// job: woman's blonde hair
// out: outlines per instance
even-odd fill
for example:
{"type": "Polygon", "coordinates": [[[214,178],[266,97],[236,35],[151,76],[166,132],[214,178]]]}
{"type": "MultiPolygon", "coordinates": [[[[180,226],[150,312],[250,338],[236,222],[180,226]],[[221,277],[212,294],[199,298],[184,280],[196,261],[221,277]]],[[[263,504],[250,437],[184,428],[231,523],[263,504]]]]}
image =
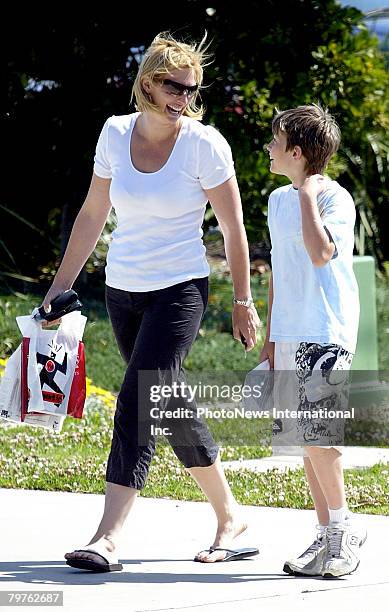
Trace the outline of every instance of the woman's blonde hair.
{"type": "MultiPolygon", "coordinates": [[[[151,80],[161,80],[173,70],[189,68],[193,70],[194,75],[197,85],[202,86],[204,67],[210,63],[208,60],[210,56],[207,51],[209,45],[205,45],[206,33],[200,42],[189,44],[177,41],[169,32],[161,32],[154,39],[144,54],[132,88],[131,103],[135,97],[137,110],[141,112],[150,111],[159,111],[158,107],[152,103],[149,96],[142,87],[142,81],[146,76],[151,80]]],[[[203,105],[197,106],[196,102],[199,94],[197,92],[190,101],[183,114],[194,119],[202,120],[205,110],[203,105]]]]}

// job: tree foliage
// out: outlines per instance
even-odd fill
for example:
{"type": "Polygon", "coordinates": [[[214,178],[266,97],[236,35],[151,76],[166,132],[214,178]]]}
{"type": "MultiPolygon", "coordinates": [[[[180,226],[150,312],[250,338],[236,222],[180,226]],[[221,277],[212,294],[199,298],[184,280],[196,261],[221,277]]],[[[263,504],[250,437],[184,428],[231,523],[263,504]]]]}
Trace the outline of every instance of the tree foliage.
{"type": "MultiPolygon", "coordinates": [[[[58,14],[40,11],[37,7],[10,23],[17,23],[6,35],[6,81],[8,99],[3,104],[1,118],[5,145],[6,161],[0,210],[0,283],[12,285],[18,276],[26,279],[19,287],[31,289],[34,283],[50,279],[64,250],[72,224],[86,194],[92,171],[94,150],[98,134],[107,116],[128,113],[131,85],[143,50],[160,30],[171,30],[179,37],[198,40],[207,29],[215,59],[206,71],[206,86],[202,95],[208,109],[204,122],[216,124],[232,145],[244,206],[246,224],[250,241],[267,240],[266,219],[267,194],[283,180],[270,175],[263,146],[270,137],[270,125],[275,106],[285,108],[310,101],[320,101],[329,106],[339,121],[343,132],[342,148],[331,170],[353,192],[359,212],[358,246],[376,254],[381,259],[389,259],[384,237],[388,188],[388,76],[375,40],[362,24],[362,15],[357,9],[340,7],[334,0],[248,0],[244,3],[214,2],[210,11],[209,3],[199,0],[187,0],[137,9],[131,4],[120,6],[120,13],[92,8],[83,16],[71,7],[58,14]]],[[[88,270],[101,269],[107,234],[88,264],[88,270]]]]}
{"type": "MultiPolygon", "coordinates": [[[[226,105],[222,85],[219,92],[220,103],[212,108],[212,119],[228,136],[233,145],[245,211],[246,226],[251,241],[266,234],[266,204],[268,193],[284,180],[269,174],[268,157],[262,147],[271,137],[270,126],[275,107],[282,109],[312,102],[319,102],[330,109],[340,125],[343,137],[340,152],[330,163],[329,174],[352,192],[357,205],[358,217],[356,243],[359,254],[373,253],[380,263],[389,256],[389,249],[385,242],[385,222],[389,183],[388,168],[389,74],[385,69],[383,56],[378,49],[378,40],[365,29],[360,12],[352,8],[343,8],[331,0],[319,0],[311,2],[289,2],[286,11],[277,11],[277,21],[270,17],[272,2],[263,2],[259,28],[244,28],[239,23],[239,15],[237,10],[218,26],[218,60],[215,72],[224,74],[230,98],[226,105]],[[242,33],[235,38],[232,29],[242,33]],[[234,39],[233,49],[228,43],[234,39]]],[[[246,4],[248,13],[244,18],[254,23],[255,2],[246,4]]]]}

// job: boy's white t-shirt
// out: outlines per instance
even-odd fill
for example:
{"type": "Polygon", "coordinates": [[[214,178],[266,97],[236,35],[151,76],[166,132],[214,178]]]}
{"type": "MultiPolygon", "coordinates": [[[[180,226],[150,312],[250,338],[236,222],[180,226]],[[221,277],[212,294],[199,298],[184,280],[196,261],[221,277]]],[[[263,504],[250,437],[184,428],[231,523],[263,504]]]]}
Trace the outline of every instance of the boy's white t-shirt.
{"type": "Polygon", "coordinates": [[[358,287],[353,270],[353,259],[355,212],[355,206],[350,193],[335,181],[329,181],[327,189],[318,196],[318,207],[323,225],[329,233],[336,247],[333,257],[323,268],[314,266],[305,247],[303,239],[300,204],[298,192],[291,184],[277,189],[270,194],[268,209],[268,222],[272,246],[271,255],[274,296],[271,316],[270,341],[279,342],[315,342],[320,344],[331,343],[338,344],[353,354],[356,347],[359,319],[359,296],[358,287]]]}
{"type": "Polygon", "coordinates": [[[210,272],[202,239],[202,224],[208,199],[204,191],[222,184],[235,174],[231,149],[224,137],[214,128],[184,116],[179,134],[169,158],[161,169],[152,173],[143,173],[136,169],[131,161],[130,146],[132,131],[140,112],[127,115],[109,117],[105,123],[98,139],[94,161],[94,171],[97,176],[111,180],[110,189],[110,198],[117,217],[117,226],[113,233],[107,256],[106,273],[106,285],[128,291],[142,292],[164,288],[194,278],[206,277],[210,272]]]}

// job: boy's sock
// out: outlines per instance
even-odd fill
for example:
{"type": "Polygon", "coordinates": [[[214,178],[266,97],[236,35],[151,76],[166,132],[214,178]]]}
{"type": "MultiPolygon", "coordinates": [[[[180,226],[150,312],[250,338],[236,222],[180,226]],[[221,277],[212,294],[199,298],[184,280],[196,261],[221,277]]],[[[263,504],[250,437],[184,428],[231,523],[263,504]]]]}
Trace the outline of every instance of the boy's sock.
{"type": "Polygon", "coordinates": [[[336,509],[332,509],[330,508],[328,509],[329,513],[329,518],[330,522],[336,522],[341,523],[345,522],[346,519],[349,518],[351,514],[346,504],[346,506],[336,509]]]}
{"type": "Polygon", "coordinates": [[[325,532],[327,528],[327,525],[323,525],[319,524],[316,527],[317,531],[320,536],[324,535],[325,532]]]}

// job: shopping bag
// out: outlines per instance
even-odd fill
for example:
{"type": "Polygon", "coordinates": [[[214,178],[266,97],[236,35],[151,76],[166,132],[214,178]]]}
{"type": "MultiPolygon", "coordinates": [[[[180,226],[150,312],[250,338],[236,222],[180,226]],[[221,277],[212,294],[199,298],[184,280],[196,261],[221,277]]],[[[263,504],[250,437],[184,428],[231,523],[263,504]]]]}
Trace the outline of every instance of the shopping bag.
{"type": "Polygon", "coordinates": [[[46,414],[27,414],[23,422],[21,418],[21,343],[16,350],[9,358],[6,364],[5,369],[0,386],[0,418],[10,421],[16,424],[25,424],[42,427],[60,433],[65,417],[46,414]]]}
{"type": "Polygon", "coordinates": [[[87,318],[78,311],[72,312],[62,317],[58,330],[42,329],[41,323],[34,318],[35,310],[32,315],[15,318],[23,337],[21,348],[21,420],[24,421],[29,415],[38,413],[59,416],[71,416],[81,419],[86,395],[85,360],[82,338],[87,318]]]}
{"type": "Polygon", "coordinates": [[[242,400],[242,403],[245,410],[250,411],[263,412],[264,416],[267,412],[271,417],[273,406],[273,396],[274,372],[270,367],[270,363],[268,359],[261,363],[252,370],[247,373],[244,383],[245,390],[245,394],[242,400]]]}
{"type": "Polygon", "coordinates": [[[74,418],[82,419],[86,396],[86,381],[85,358],[85,353],[83,341],[79,341],[76,364],[67,408],[67,416],[71,416],[74,418]]]}
{"type": "Polygon", "coordinates": [[[20,344],[13,354],[9,358],[6,364],[4,373],[1,379],[0,390],[0,417],[11,421],[20,422],[21,407],[21,387],[20,372],[21,350],[21,346],[20,344]]]}

